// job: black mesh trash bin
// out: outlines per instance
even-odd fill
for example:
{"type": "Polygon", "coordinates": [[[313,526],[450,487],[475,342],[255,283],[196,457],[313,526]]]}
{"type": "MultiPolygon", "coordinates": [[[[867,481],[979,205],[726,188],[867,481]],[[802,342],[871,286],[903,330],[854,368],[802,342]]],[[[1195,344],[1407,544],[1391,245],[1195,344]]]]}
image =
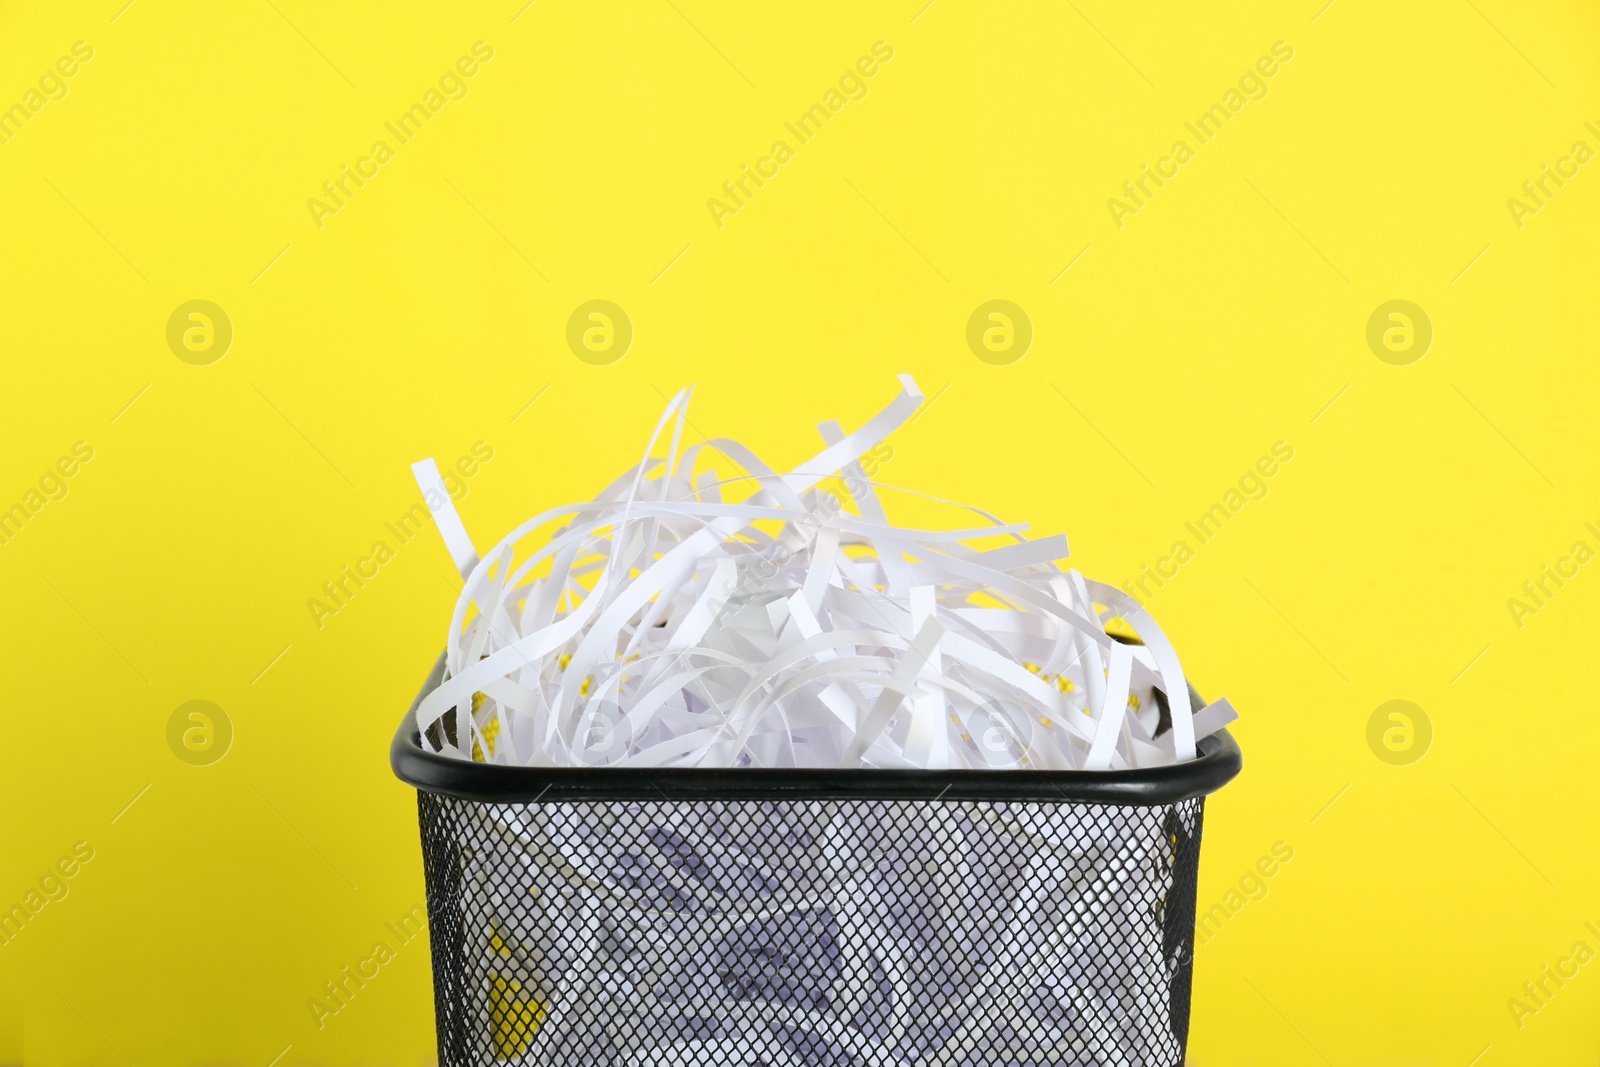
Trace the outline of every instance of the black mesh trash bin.
{"type": "MultiPolygon", "coordinates": [[[[1178,767],[1115,772],[521,768],[472,763],[424,751],[409,714],[394,739],[391,756],[396,775],[418,789],[441,1067],[514,1064],[536,1067],[1044,1067],[1177,1067],[1188,1038],[1197,880],[1204,799],[1240,772],[1241,752],[1226,731],[1200,741],[1200,758],[1178,767]]],[[[442,658],[422,692],[438,685],[442,658]]]]}

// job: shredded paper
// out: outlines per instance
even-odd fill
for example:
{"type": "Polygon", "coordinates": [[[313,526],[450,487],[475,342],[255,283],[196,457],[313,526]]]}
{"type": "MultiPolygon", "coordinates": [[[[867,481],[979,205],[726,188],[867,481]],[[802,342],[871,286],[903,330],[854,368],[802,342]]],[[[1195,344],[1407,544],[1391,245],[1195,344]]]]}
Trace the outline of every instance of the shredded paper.
{"type": "Polygon", "coordinates": [[[640,461],[591,501],[535,514],[480,556],[452,506],[432,459],[412,468],[465,583],[450,624],[444,681],[420,702],[415,718],[426,747],[465,759],[522,766],[1126,769],[1169,765],[1196,757],[1196,741],[1237,717],[1225,699],[1195,710],[1176,652],[1153,619],[1126,593],[1061,566],[1069,551],[1064,535],[1028,539],[1026,524],[1006,523],[973,507],[963,529],[917,529],[894,526],[860,461],[914,414],[924,398],[909,375],[900,376],[900,392],[883,411],[851,434],[825,422],[821,452],[784,474],[735,441],[720,439],[684,446],[688,389],[670,400],[640,461]],[[1120,629],[1136,634],[1136,644],[1111,636],[1120,629]],[[714,456],[738,469],[711,467],[714,456]]]}

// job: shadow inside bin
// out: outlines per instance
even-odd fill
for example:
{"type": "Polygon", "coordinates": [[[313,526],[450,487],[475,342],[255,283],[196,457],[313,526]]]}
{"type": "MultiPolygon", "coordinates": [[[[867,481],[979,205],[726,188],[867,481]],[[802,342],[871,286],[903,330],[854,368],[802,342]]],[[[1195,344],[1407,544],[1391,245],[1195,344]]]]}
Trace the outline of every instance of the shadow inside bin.
{"type": "Polygon", "coordinates": [[[679,988],[666,994],[686,993],[702,1001],[738,1002],[752,1009],[741,1023],[737,1018],[699,1018],[696,1028],[700,1037],[730,1037],[760,1018],[773,1039],[804,1064],[838,1067],[860,1063],[861,1059],[804,1026],[804,1014],[819,1020],[849,1011],[848,1029],[870,1040],[880,1040],[888,1033],[894,993],[888,973],[875,957],[868,956],[855,963],[856,973],[847,976],[842,931],[836,916],[826,906],[792,911],[739,927],[709,946],[697,967],[679,978],[679,988]],[[790,1012],[761,1010],[765,1006],[794,1010],[790,1012]]]}
{"type": "Polygon", "coordinates": [[[838,946],[839,925],[826,908],[792,912],[764,922],[753,923],[731,933],[713,950],[713,969],[727,995],[738,1000],[764,1000],[817,1012],[830,1011],[830,992],[843,970],[842,955],[838,946]]]}
{"type": "Polygon", "coordinates": [[[795,841],[775,835],[771,844],[736,846],[714,850],[697,843],[695,833],[702,839],[728,838],[733,829],[713,822],[686,832],[654,822],[650,811],[627,812],[628,822],[595,832],[596,828],[582,822],[553,824],[549,828],[568,863],[615,890],[638,909],[707,915],[722,912],[731,907],[757,905],[771,895],[808,884],[815,871],[787,862],[783,848],[794,849],[795,841]]]}

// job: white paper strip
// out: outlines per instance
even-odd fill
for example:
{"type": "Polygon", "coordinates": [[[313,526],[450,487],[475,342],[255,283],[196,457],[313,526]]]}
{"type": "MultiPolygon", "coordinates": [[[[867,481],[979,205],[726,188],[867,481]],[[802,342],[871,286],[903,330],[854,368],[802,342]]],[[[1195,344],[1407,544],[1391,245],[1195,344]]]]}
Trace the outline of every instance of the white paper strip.
{"type": "Polygon", "coordinates": [[[412,464],[411,470],[427,506],[459,572],[464,578],[470,574],[479,561],[478,555],[457,512],[434,459],[430,457],[412,464]]]}

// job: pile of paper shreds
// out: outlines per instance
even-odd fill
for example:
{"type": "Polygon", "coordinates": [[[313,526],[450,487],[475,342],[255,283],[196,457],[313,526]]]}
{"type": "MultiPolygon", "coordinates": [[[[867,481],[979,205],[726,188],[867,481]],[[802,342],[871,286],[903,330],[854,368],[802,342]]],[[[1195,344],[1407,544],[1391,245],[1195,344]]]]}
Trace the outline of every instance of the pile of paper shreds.
{"type": "Polygon", "coordinates": [[[917,411],[923,397],[909,375],[902,375],[900,394],[853,434],[823,424],[824,449],[788,473],[777,473],[747,448],[726,439],[684,446],[687,391],[672,398],[650,438],[644,460],[592,500],[534,515],[479,557],[428,460],[413,468],[466,582],[449,628],[445,681],[421,701],[415,717],[426,746],[467,759],[528,766],[995,768],[1106,770],[1167,765],[1195,758],[1196,741],[1237,717],[1222,699],[1196,712],[1176,652],[1152,618],[1127,594],[1057,564],[1069,554],[1064,535],[1026,539],[1027,524],[1007,524],[974,508],[968,528],[929,530],[893,526],[860,461],[917,411]],[[713,450],[741,469],[726,478],[704,463],[713,450]],[[1120,642],[1107,632],[1116,619],[1143,643],[1120,642]]]}

